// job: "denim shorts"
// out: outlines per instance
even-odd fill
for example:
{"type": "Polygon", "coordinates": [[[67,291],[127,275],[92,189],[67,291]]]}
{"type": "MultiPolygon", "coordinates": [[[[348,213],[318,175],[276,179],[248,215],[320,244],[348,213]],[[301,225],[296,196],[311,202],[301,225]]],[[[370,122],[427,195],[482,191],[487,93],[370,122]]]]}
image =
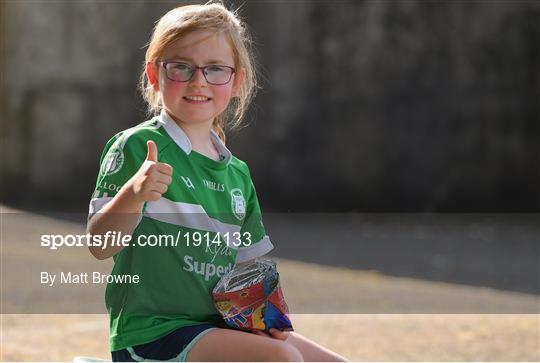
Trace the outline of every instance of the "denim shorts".
{"type": "Polygon", "coordinates": [[[206,323],[202,324],[180,328],[152,342],[127,348],[112,352],[112,361],[122,361],[126,362],[141,361],[164,361],[185,362],[188,353],[200,338],[212,330],[219,328],[227,328],[226,324],[215,324],[206,323]]]}

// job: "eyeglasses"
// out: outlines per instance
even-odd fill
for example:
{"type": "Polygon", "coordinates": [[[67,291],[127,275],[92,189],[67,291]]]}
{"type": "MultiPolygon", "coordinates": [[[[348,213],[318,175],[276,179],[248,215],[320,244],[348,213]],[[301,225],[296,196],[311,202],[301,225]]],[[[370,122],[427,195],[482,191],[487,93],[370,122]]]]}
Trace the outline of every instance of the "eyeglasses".
{"type": "Polygon", "coordinates": [[[235,68],[223,65],[209,65],[201,67],[182,62],[168,61],[161,62],[166,72],[167,79],[177,82],[186,82],[191,80],[198,69],[201,69],[206,80],[209,84],[216,85],[223,85],[229,83],[235,70],[235,68]]]}

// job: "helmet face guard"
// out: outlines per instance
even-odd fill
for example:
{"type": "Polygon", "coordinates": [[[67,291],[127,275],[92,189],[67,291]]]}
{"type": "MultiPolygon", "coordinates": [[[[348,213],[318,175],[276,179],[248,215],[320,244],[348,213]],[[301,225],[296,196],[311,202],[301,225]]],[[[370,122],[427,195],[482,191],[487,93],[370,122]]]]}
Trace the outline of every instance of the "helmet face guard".
{"type": "Polygon", "coordinates": [[[259,259],[248,265],[235,269],[224,275],[213,290],[214,305],[228,325],[234,328],[249,330],[255,329],[267,331],[271,328],[282,330],[293,330],[289,317],[289,312],[279,282],[279,275],[273,261],[259,259]]]}

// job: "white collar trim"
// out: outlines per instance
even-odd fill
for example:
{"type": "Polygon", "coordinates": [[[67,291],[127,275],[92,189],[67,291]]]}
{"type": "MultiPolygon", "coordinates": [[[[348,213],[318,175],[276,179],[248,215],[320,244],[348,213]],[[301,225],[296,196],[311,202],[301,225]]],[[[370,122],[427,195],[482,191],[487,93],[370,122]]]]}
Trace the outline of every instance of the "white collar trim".
{"type": "MultiPolygon", "coordinates": [[[[163,125],[166,131],[180,148],[188,155],[192,152],[192,146],[190,141],[188,137],[182,129],[168,114],[163,108],[159,116],[158,115],[159,120],[163,125]]],[[[232,158],[232,154],[223,143],[217,134],[214,130],[210,130],[211,136],[211,140],[216,148],[221,157],[224,157],[227,162],[227,166],[231,162],[232,158]]]]}

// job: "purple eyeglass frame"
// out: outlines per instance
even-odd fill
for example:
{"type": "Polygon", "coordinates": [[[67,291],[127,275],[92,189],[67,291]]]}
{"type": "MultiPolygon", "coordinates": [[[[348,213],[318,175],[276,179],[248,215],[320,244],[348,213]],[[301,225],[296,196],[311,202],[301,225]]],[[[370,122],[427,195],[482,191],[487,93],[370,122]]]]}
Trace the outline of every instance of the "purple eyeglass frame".
{"type": "Polygon", "coordinates": [[[164,69],[165,69],[165,73],[168,79],[174,82],[181,82],[179,83],[189,82],[194,76],[197,70],[201,68],[203,76],[207,83],[214,85],[224,85],[230,83],[233,75],[236,71],[235,67],[225,66],[227,65],[214,64],[203,66],[202,67],[183,62],[175,61],[161,61],[157,63],[162,64],[164,69]],[[172,63],[183,64],[189,65],[193,70],[192,76],[188,79],[184,81],[180,81],[176,80],[170,78],[167,71],[167,65],[172,63]],[[231,73],[229,78],[227,82],[223,83],[213,83],[208,80],[205,72],[206,68],[210,67],[215,66],[223,67],[231,69],[231,73]]]}

